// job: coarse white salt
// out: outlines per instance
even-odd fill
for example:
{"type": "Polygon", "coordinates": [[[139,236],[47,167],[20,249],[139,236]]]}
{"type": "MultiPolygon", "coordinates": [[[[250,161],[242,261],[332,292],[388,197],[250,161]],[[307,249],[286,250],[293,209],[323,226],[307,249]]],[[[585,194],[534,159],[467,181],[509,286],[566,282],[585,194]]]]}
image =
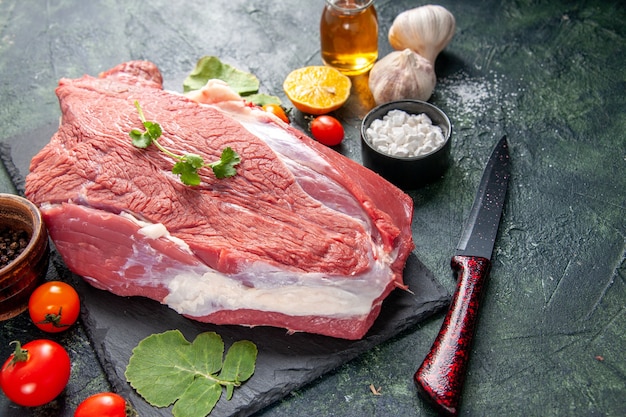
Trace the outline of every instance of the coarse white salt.
{"type": "Polygon", "coordinates": [[[417,114],[410,114],[401,110],[395,109],[390,111],[380,119],[375,119],[366,131],[366,139],[371,146],[378,151],[392,156],[405,157],[416,157],[432,152],[442,146],[445,140],[442,130],[439,126],[433,125],[432,121],[425,113],[417,114]]]}

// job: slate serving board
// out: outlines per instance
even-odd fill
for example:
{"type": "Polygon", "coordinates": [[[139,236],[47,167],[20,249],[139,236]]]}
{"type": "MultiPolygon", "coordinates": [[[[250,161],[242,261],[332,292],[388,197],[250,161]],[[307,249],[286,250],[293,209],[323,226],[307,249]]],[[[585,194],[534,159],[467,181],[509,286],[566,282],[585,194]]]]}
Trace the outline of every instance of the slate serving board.
{"type": "MultiPolygon", "coordinates": [[[[234,341],[246,339],[254,342],[259,349],[255,375],[236,391],[231,401],[220,400],[210,416],[249,416],[352,359],[445,308],[449,302],[449,295],[414,253],[410,256],[405,269],[405,281],[412,293],[396,289],[385,301],[380,315],[364,340],[350,341],[323,336],[300,333],[290,335],[283,329],[265,327],[217,326],[186,319],[169,308],[155,301],[139,297],[120,297],[92,287],[79,277],[69,271],[58,253],[53,250],[52,261],[56,275],[74,285],[82,298],[82,320],[97,356],[114,390],[129,399],[141,416],[171,416],[171,408],[156,409],[145,402],[126,382],[124,372],[133,348],[146,336],[178,328],[190,342],[201,332],[214,331],[222,337],[227,349],[234,341]]],[[[9,140],[0,149],[0,156],[19,194],[23,194],[23,182],[33,155],[47,143],[56,129],[56,125],[47,125],[9,140]]]]}

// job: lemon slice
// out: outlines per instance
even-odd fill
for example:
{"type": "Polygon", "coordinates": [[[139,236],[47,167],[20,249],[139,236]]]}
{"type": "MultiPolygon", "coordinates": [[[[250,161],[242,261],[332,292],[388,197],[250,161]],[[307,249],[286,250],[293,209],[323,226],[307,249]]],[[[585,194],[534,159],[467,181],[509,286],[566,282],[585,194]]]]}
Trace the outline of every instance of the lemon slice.
{"type": "Polygon", "coordinates": [[[315,115],[319,115],[328,113],[338,109],[346,102],[350,95],[351,83],[350,78],[333,68],[325,66],[309,66],[294,70],[288,75],[284,81],[283,86],[285,93],[296,109],[304,113],[315,115]]]}

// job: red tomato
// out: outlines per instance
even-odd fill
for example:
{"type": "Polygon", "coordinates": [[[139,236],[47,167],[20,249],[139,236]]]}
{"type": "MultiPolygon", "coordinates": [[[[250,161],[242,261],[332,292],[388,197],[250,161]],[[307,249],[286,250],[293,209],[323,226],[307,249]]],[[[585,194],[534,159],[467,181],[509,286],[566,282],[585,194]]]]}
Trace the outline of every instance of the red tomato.
{"type": "Polygon", "coordinates": [[[270,103],[262,106],[262,107],[265,111],[273,114],[277,116],[286,123],[290,123],[290,121],[283,107],[278,104],[274,104],[270,103]]]}
{"type": "Polygon", "coordinates": [[[327,115],[323,115],[315,118],[310,124],[311,133],[316,140],[325,145],[330,146],[335,146],[341,143],[344,137],[344,130],[342,125],[338,120],[331,116],[327,115]]]}
{"type": "Polygon", "coordinates": [[[21,346],[19,342],[11,342],[16,344],[16,351],[5,362],[0,372],[0,386],[8,398],[19,405],[31,407],[46,404],[58,396],[65,389],[70,377],[70,359],[65,349],[56,342],[44,339],[38,339],[21,346]]]}
{"type": "Polygon", "coordinates": [[[127,416],[125,399],[119,395],[111,392],[103,392],[90,396],[80,403],[75,412],[74,417],[125,417],[127,416]]]}
{"type": "Polygon", "coordinates": [[[32,321],[41,330],[52,333],[56,333],[65,330],[76,322],[80,311],[80,302],[78,294],[73,287],[66,283],[59,281],[50,281],[39,286],[31,295],[29,301],[29,313],[32,321]]]}

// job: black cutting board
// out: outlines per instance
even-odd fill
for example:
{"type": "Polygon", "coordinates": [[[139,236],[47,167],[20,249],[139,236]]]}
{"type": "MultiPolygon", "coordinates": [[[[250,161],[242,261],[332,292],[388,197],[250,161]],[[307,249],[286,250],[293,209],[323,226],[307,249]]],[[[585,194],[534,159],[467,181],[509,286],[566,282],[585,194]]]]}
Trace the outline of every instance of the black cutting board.
{"type": "MultiPolygon", "coordinates": [[[[53,252],[52,262],[59,276],[74,285],[81,296],[83,322],[94,349],[115,391],[128,398],[141,416],[171,416],[170,408],[156,409],[145,402],[126,382],[124,372],[133,348],[144,338],[152,334],[178,328],[190,342],[203,331],[214,331],[222,337],[227,349],[234,341],[246,339],[254,342],[259,349],[255,375],[236,391],[231,401],[220,400],[210,416],[248,416],[282,398],[288,394],[407,329],[445,308],[449,302],[449,296],[414,253],[409,257],[405,270],[404,278],[411,291],[395,290],[385,301],[380,315],[364,339],[357,341],[350,341],[323,336],[300,333],[290,335],[283,329],[265,327],[217,326],[186,319],[169,308],[155,301],[139,297],[120,297],[92,287],[79,277],[69,271],[58,254],[53,252]]],[[[19,193],[23,193],[23,178],[27,174],[31,157],[47,143],[57,128],[52,124],[7,140],[2,152],[2,160],[19,193]]]]}

